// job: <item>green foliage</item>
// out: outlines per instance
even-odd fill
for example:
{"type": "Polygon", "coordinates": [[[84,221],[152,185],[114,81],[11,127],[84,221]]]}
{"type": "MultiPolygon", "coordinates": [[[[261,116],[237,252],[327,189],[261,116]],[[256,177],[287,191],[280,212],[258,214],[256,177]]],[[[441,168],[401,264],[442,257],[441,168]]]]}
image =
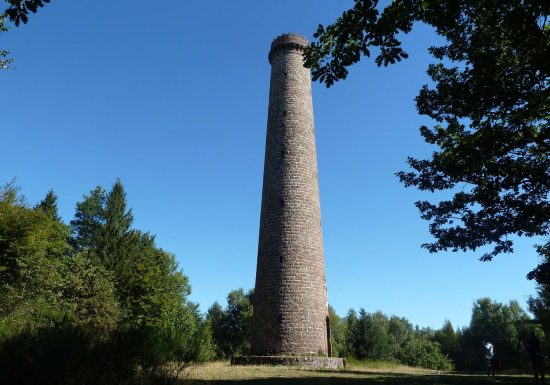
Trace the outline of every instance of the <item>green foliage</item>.
{"type": "Polygon", "coordinates": [[[131,210],[127,208],[126,195],[122,184],[118,179],[107,194],[100,186],[84,196],[83,202],[77,203],[75,218],[71,223],[73,230],[73,244],[77,250],[85,252],[87,256],[112,274],[116,284],[116,294],[121,307],[122,321],[125,327],[137,329],[143,327],[173,329],[182,309],[189,305],[184,300],[189,294],[191,289],[187,278],[178,269],[174,256],[155,246],[154,236],[132,229],[133,217],[131,210]]]}
{"type": "MultiPolygon", "coordinates": [[[[540,326],[543,335],[550,336],[550,291],[548,285],[540,285],[537,289],[537,295],[529,297],[528,303],[530,311],[534,314],[536,321],[540,326]]],[[[550,352],[550,338],[543,339],[542,351],[546,352],[550,352]]]]}
{"type": "Polygon", "coordinates": [[[60,221],[60,218],[58,214],[57,203],[57,197],[53,191],[54,190],[50,190],[45,197],[40,203],[35,206],[35,209],[41,209],[44,213],[52,218],[57,221],[60,221]]]}
{"type": "Polygon", "coordinates": [[[512,301],[508,304],[499,303],[486,298],[481,298],[476,301],[473,306],[470,324],[466,327],[455,331],[449,321],[446,321],[442,328],[434,333],[434,340],[440,344],[442,352],[452,360],[458,370],[485,370],[485,361],[482,346],[483,340],[486,336],[493,343],[495,351],[495,356],[502,369],[508,369],[525,370],[529,368],[529,361],[524,346],[529,330],[535,330],[542,340],[542,332],[535,327],[526,312],[521,309],[516,301],[512,301]]]}
{"type": "Polygon", "coordinates": [[[69,232],[67,227],[52,217],[46,214],[40,209],[30,209],[25,203],[17,188],[12,184],[7,184],[0,192],[0,317],[7,320],[18,320],[30,325],[48,325],[59,316],[60,309],[61,271],[63,257],[70,251],[67,242],[69,232]]]}
{"type": "Polygon", "coordinates": [[[513,243],[508,236],[513,234],[521,236],[545,236],[549,234],[550,205],[548,201],[550,164],[549,119],[550,31],[548,27],[549,3],[541,0],[496,2],[483,0],[461,2],[449,1],[393,1],[380,15],[376,9],[376,1],[356,0],[354,7],[326,29],[320,26],[316,35],[320,39],[306,51],[306,63],[312,67],[314,76],[329,85],[347,74],[346,67],[360,60],[361,55],[369,56],[368,46],[381,48],[377,63],[391,63],[404,56],[397,37],[399,32],[409,32],[416,20],[432,26],[447,40],[447,45],[429,48],[431,53],[440,63],[430,65],[427,72],[435,83],[435,87],[424,86],[416,100],[419,113],[430,117],[438,123],[433,129],[422,127],[420,132],[427,142],[439,147],[430,160],[408,159],[414,171],[397,173],[404,184],[428,191],[458,189],[453,198],[436,204],[425,201],[416,203],[423,218],[431,222],[430,231],[437,241],[424,245],[430,251],[475,249],[484,245],[495,245],[491,251],[483,255],[482,260],[489,260],[499,253],[512,251],[513,243]],[[461,63],[450,68],[445,65],[450,62],[461,63]]]}
{"type": "MultiPolygon", "coordinates": [[[[516,301],[512,301],[508,304],[502,304],[492,301],[488,298],[483,298],[478,300],[474,303],[470,325],[471,338],[480,346],[484,336],[489,336],[495,348],[495,355],[503,368],[529,368],[529,363],[528,358],[523,348],[523,344],[529,329],[529,317],[516,301]]],[[[481,351],[483,351],[479,348],[474,350],[479,354],[472,353],[472,355],[479,357],[479,361],[482,362],[481,351]]]]}
{"type": "Polygon", "coordinates": [[[204,355],[203,335],[200,331],[193,335],[169,334],[154,329],[130,330],[116,330],[109,339],[99,340],[86,330],[62,323],[50,327],[34,330],[20,329],[6,337],[2,335],[2,343],[0,351],[0,384],[16,384],[21,383],[43,385],[74,384],[141,384],[154,383],[160,377],[167,377],[174,366],[180,371],[189,366],[189,362],[199,362],[209,357],[204,355]]]}
{"type": "Polygon", "coordinates": [[[431,339],[426,332],[414,328],[412,324],[405,318],[394,316],[389,318],[381,312],[369,313],[361,308],[358,315],[352,308],[343,321],[345,333],[342,355],[358,360],[396,362],[407,365],[443,370],[451,370],[453,366],[452,362],[441,352],[439,344],[431,339]]]}
{"type": "MultiPolygon", "coordinates": [[[[351,309],[344,318],[340,318],[329,305],[329,313],[333,356],[345,357],[360,361],[377,362],[390,362],[439,370],[485,370],[485,360],[483,356],[482,341],[484,336],[488,335],[495,347],[496,357],[503,369],[527,370],[529,363],[524,346],[528,331],[534,329],[541,340],[546,343],[541,330],[533,326],[531,319],[515,300],[503,305],[483,297],[474,303],[470,325],[462,329],[455,330],[450,322],[446,321],[441,329],[437,330],[416,327],[403,317],[393,316],[389,317],[381,312],[369,313],[362,309],[358,312],[351,309]]],[[[209,357],[223,359],[248,352],[250,322],[253,311],[250,299],[253,293],[246,294],[240,289],[228,293],[228,304],[225,309],[216,302],[209,309],[206,316],[205,328],[209,329],[205,337],[208,341],[211,332],[211,343],[205,343],[206,349],[210,346],[209,357]]]]}
{"type": "Polygon", "coordinates": [[[406,32],[410,31],[414,17],[406,12],[414,11],[412,2],[417,4],[420,2],[408,1],[393,2],[381,15],[377,8],[378,0],[356,0],[353,8],[344,12],[335,23],[326,27],[319,25],[314,35],[319,41],[311,43],[305,53],[305,64],[312,69],[313,80],[318,80],[330,87],[337,81],[346,78],[348,74],[347,67],[359,61],[362,56],[370,57],[372,48],[378,47],[380,51],[375,60],[377,64],[386,66],[407,58],[408,54],[401,48],[401,44],[396,35],[399,30],[406,32]]]}
{"type": "Polygon", "coordinates": [[[225,358],[247,354],[250,349],[250,335],[253,312],[253,307],[252,303],[253,291],[251,290],[246,294],[242,288],[230,292],[227,297],[227,306],[224,310],[216,301],[209,309],[207,313],[207,320],[211,326],[212,334],[212,339],[215,346],[216,358],[225,358]]]}
{"type": "Polygon", "coordinates": [[[345,330],[344,339],[344,346],[341,355],[345,357],[349,356],[352,357],[356,355],[356,348],[357,344],[356,340],[359,333],[358,328],[358,319],[356,311],[354,309],[350,309],[346,315],[344,319],[344,332],[345,330]]]}
{"type": "Polygon", "coordinates": [[[446,250],[475,250],[482,246],[492,246],[480,259],[486,261],[499,254],[513,252],[513,236],[541,237],[545,243],[535,246],[542,262],[527,275],[539,285],[540,300],[532,299],[532,309],[549,332],[550,326],[546,308],[550,281],[550,242],[546,239],[550,233],[550,182],[550,59],[550,2],[544,0],[506,1],[472,0],[459,2],[448,0],[442,1],[396,0],[379,12],[376,0],[355,0],[354,6],[328,27],[319,26],[315,35],[319,42],[312,43],[305,53],[306,64],[312,68],[313,77],[329,86],[347,76],[347,67],[370,55],[372,49],[380,49],[375,63],[387,65],[408,57],[401,47],[398,34],[411,32],[416,21],[432,26],[446,41],[445,45],[430,47],[429,51],[437,62],[429,65],[428,72],[434,86],[423,86],[416,99],[417,112],[434,120],[434,128],[422,126],[420,132],[426,142],[437,147],[430,159],[407,159],[412,171],[397,173],[402,183],[430,192],[448,190],[453,193],[452,198],[438,202],[420,201],[416,203],[422,218],[430,222],[429,230],[436,241],[422,245],[431,252],[446,250]]]}
{"type": "Polygon", "coordinates": [[[442,354],[450,358],[458,356],[460,348],[460,334],[455,331],[450,321],[446,319],[441,329],[437,330],[434,334],[434,341],[438,343],[440,346],[442,354]]]}
{"type": "Polygon", "coordinates": [[[190,363],[211,359],[213,355],[210,324],[203,320],[196,306],[187,300],[191,289],[187,278],[179,270],[174,256],[157,247],[153,236],[131,228],[133,218],[126,206],[126,196],[121,182],[117,181],[109,193],[98,187],[77,204],[77,212],[71,230],[61,222],[57,212],[56,197],[52,190],[35,208],[29,208],[13,182],[0,189],[0,383],[68,384],[77,383],[136,383],[181,371],[190,363]]]}
{"type": "Polygon", "coordinates": [[[87,195],[84,195],[84,199],[76,204],[76,210],[74,219],[70,222],[73,234],[72,242],[74,247],[78,250],[84,250],[92,252],[96,252],[97,248],[96,242],[98,241],[100,234],[100,230],[104,224],[104,215],[103,213],[105,201],[105,193],[104,189],[98,186],[87,195]]]}
{"type": "Polygon", "coordinates": [[[331,333],[331,338],[332,356],[337,357],[345,357],[345,352],[346,324],[343,319],[338,316],[333,307],[329,305],[328,309],[329,313],[329,318],[331,333]]]}
{"type": "Polygon", "coordinates": [[[226,354],[226,349],[224,328],[225,318],[225,313],[223,309],[219,303],[215,302],[207,311],[206,319],[209,326],[210,326],[211,338],[213,344],[215,357],[218,359],[222,359],[230,356],[230,352],[226,354]]]}
{"type": "Polygon", "coordinates": [[[116,328],[120,319],[120,310],[115,294],[115,288],[111,275],[100,266],[94,264],[83,253],[76,253],[64,259],[61,270],[60,301],[65,313],[65,321],[76,329],[93,333],[95,338],[102,340],[108,339],[116,328]]]}
{"type": "Polygon", "coordinates": [[[445,356],[441,352],[439,344],[426,338],[415,338],[410,340],[400,352],[400,362],[407,365],[442,370],[452,370],[454,367],[451,361],[445,356]]]}
{"type": "MultiPolygon", "coordinates": [[[[405,318],[394,316],[388,317],[381,312],[369,313],[362,309],[358,313],[351,309],[342,321],[345,325],[341,355],[359,360],[395,362],[411,366],[416,366],[441,370],[450,370],[455,367],[460,370],[481,370],[485,368],[485,361],[483,357],[482,340],[485,335],[489,336],[495,348],[496,357],[503,369],[517,369],[524,370],[529,367],[529,362],[523,345],[529,330],[533,327],[529,317],[515,300],[507,304],[498,303],[483,297],[474,303],[470,325],[460,330],[455,331],[451,323],[446,321],[441,329],[433,330],[428,328],[422,329],[415,327],[405,318]]],[[[541,336],[542,332],[536,331],[541,336]]]]}
{"type": "Polygon", "coordinates": [[[100,223],[101,225],[94,251],[101,262],[108,269],[121,273],[126,267],[127,262],[132,259],[132,253],[141,253],[145,243],[152,243],[143,237],[131,231],[131,226],[133,222],[133,216],[130,209],[127,209],[126,194],[120,180],[117,180],[110,191],[106,196],[104,206],[101,211],[102,217],[100,223]]]}
{"type": "MultiPolygon", "coordinates": [[[[537,287],[537,296],[531,296],[528,300],[529,309],[534,314],[537,324],[539,325],[546,336],[550,336],[550,242],[548,242],[544,245],[537,246],[538,253],[542,256],[540,265],[531,273],[538,284],[537,287]]],[[[550,352],[550,339],[546,339],[543,344],[542,348],[544,352],[550,352]]]]}
{"type": "Polygon", "coordinates": [[[388,332],[389,326],[387,317],[379,311],[373,314],[367,313],[364,309],[360,309],[359,315],[355,329],[356,333],[354,341],[354,356],[359,359],[367,359],[381,361],[391,360],[393,357],[393,350],[388,332]]]}

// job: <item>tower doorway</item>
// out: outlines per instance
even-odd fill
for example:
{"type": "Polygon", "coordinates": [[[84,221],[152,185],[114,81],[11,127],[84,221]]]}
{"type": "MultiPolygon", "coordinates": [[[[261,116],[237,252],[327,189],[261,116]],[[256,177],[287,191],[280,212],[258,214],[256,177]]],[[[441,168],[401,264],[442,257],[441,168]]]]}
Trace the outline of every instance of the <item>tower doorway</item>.
{"type": "Polygon", "coordinates": [[[328,315],[326,318],[326,326],[327,344],[327,355],[328,357],[332,357],[331,337],[330,324],[330,320],[328,315]]]}

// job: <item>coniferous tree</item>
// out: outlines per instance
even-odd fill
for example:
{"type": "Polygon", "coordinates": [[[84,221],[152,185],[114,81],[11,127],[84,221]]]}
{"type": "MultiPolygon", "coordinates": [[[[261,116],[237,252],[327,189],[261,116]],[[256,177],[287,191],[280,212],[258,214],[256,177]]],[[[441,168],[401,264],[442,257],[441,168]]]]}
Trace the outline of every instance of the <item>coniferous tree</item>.
{"type": "Polygon", "coordinates": [[[441,329],[440,329],[435,332],[434,339],[439,344],[441,348],[441,352],[445,355],[449,357],[456,357],[459,352],[460,345],[459,335],[454,329],[451,322],[449,320],[445,320],[444,324],[441,329]]]}
{"type": "Polygon", "coordinates": [[[388,332],[393,343],[392,344],[394,347],[394,353],[393,353],[399,362],[405,362],[406,359],[403,352],[406,352],[407,348],[415,337],[415,333],[414,326],[405,318],[395,316],[391,316],[389,320],[388,328],[388,332]]]}
{"type": "Polygon", "coordinates": [[[48,215],[57,221],[61,220],[58,214],[57,201],[57,197],[53,190],[49,190],[45,198],[39,203],[35,207],[35,209],[39,209],[43,211],[47,215],[48,215]]]}
{"type": "Polygon", "coordinates": [[[133,216],[131,210],[127,208],[126,195],[124,188],[120,180],[117,180],[110,191],[106,196],[103,213],[103,224],[98,236],[97,255],[107,269],[112,270],[123,270],[127,268],[132,257],[132,253],[139,253],[143,243],[150,244],[154,239],[149,240],[141,237],[130,230],[133,222],[133,216]]]}
{"type": "Polygon", "coordinates": [[[225,315],[222,306],[216,301],[210,307],[207,312],[206,317],[211,329],[212,337],[215,349],[215,354],[218,359],[226,358],[226,338],[224,326],[225,315]]]}
{"type": "Polygon", "coordinates": [[[77,204],[77,213],[72,223],[73,239],[69,242],[70,229],[60,221],[56,211],[56,200],[53,191],[34,208],[30,208],[13,183],[0,190],[0,347],[0,383],[72,384],[77,378],[80,383],[119,383],[156,377],[177,362],[180,369],[192,362],[212,358],[211,326],[203,320],[197,306],[187,300],[191,290],[188,279],[178,268],[175,256],[157,247],[153,236],[131,228],[133,216],[127,206],[123,186],[118,180],[109,193],[98,187],[77,204]]]}
{"type": "Polygon", "coordinates": [[[227,306],[225,310],[216,302],[210,307],[207,313],[207,319],[211,324],[213,340],[216,346],[216,351],[219,358],[225,358],[248,353],[250,346],[250,338],[251,324],[253,313],[252,299],[253,295],[253,289],[246,293],[241,289],[231,291],[227,297],[227,306]]]}
{"type": "Polygon", "coordinates": [[[100,235],[100,231],[105,222],[104,206],[106,197],[105,190],[99,186],[86,195],[84,195],[84,199],[76,204],[76,210],[74,219],[70,222],[73,234],[72,242],[77,251],[84,251],[97,252],[97,241],[100,235]]]}
{"type": "Polygon", "coordinates": [[[339,357],[345,357],[345,343],[346,325],[343,319],[340,318],[331,305],[329,305],[328,309],[329,313],[329,317],[331,334],[331,338],[332,356],[339,357]]]}
{"type": "Polygon", "coordinates": [[[364,309],[360,309],[359,316],[359,345],[358,358],[366,358],[372,360],[391,360],[393,357],[393,348],[388,333],[388,319],[383,313],[377,312],[373,314],[367,313],[364,309]]]}
{"type": "Polygon", "coordinates": [[[245,293],[243,289],[239,289],[229,293],[227,297],[227,317],[226,332],[230,341],[230,345],[229,346],[231,355],[239,355],[246,354],[250,349],[250,332],[253,313],[252,301],[250,297],[254,296],[252,291],[245,293]]]}
{"type": "Polygon", "coordinates": [[[358,329],[359,324],[357,314],[354,309],[350,309],[347,314],[345,318],[345,325],[346,323],[345,332],[345,355],[353,357],[359,357],[358,350],[359,340],[358,342],[359,328],[358,329]]]}

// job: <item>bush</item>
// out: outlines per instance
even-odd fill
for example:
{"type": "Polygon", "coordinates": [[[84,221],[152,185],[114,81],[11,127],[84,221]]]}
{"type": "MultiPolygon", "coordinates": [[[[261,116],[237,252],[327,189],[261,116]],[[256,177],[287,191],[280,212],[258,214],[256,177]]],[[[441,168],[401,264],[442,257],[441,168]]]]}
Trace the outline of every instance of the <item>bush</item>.
{"type": "Polygon", "coordinates": [[[453,370],[453,363],[445,356],[441,352],[439,344],[422,337],[418,337],[410,340],[398,353],[398,360],[402,363],[411,366],[440,370],[453,370]]]}

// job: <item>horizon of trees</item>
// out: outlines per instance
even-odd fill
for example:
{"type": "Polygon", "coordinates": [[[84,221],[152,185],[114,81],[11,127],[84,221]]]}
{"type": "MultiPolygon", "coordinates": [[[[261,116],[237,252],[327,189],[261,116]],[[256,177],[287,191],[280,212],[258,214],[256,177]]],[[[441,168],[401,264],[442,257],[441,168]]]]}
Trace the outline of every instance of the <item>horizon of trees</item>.
{"type": "MultiPolygon", "coordinates": [[[[154,235],[134,228],[132,210],[126,205],[126,192],[118,179],[108,191],[98,186],[77,202],[74,216],[69,225],[63,223],[57,211],[57,196],[50,190],[43,200],[33,206],[26,202],[14,181],[0,188],[0,382],[37,384],[116,383],[145,383],[170,376],[195,363],[249,354],[254,291],[234,290],[229,293],[225,307],[216,302],[203,314],[198,305],[187,300],[191,290],[189,279],[179,269],[174,256],[156,245],[154,235]]],[[[424,328],[414,325],[404,317],[352,309],[342,318],[329,306],[334,355],[360,360],[387,361],[442,370],[480,370],[483,366],[481,339],[483,335],[491,335],[501,367],[508,369],[525,370],[529,364],[523,346],[527,331],[534,329],[541,339],[544,334],[515,300],[505,305],[483,297],[474,303],[470,325],[455,330],[449,320],[439,329],[424,328]]],[[[548,353],[548,342],[544,341],[544,349],[548,353]]]]}
{"type": "Polygon", "coordinates": [[[126,203],[126,194],[122,184],[118,179],[109,191],[98,186],[76,204],[75,215],[69,226],[62,222],[57,211],[57,196],[50,190],[42,201],[33,206],[26,202],[14,182],[0,188],[0,383],[53,384],[109,383],[134,384],[165,377],[182,370],[191,363],[205,361],[213,356],[209,327],[196,304],[187,300],[191,290],[188,278],[179,269],[174,256],[157,246],[153,234],[133,228],[133,215],[126,203]]]}
{"type": "MultiPolygon", "coordinates": [[[[487,298],[480,298],[474,302],[469,326],[454,328],[449,319],[438,329],[413,325],[407,318],[394,315],[389,316],[380,311],[368,312],[361,307],[358,311],[351,309],[342,318],[329,306],[333,355],[350,359],[374,361],[388,361],[415,367],[420,367],[443,370],[479,371],[485,369],[482,344],[484,336],[488,336],[494,345],[497,359],[502,369],[526,371],[530,369],[530,362],[524,346],[529,331],[533,330],[542,341],[544,349],[548,352],[548,344],[540,327],[532,322],[532,318],[521,307],[517,301],[513,300],[506,304],[500,303],[487,298]]],[[[217,301],[207,310],[206,319],[212,331],[212,341],[216,359],[225,359],[249,353],[252,322],[254,290],[246,292],[241,288],[228,293],[225,309],[217,301]]]]}

